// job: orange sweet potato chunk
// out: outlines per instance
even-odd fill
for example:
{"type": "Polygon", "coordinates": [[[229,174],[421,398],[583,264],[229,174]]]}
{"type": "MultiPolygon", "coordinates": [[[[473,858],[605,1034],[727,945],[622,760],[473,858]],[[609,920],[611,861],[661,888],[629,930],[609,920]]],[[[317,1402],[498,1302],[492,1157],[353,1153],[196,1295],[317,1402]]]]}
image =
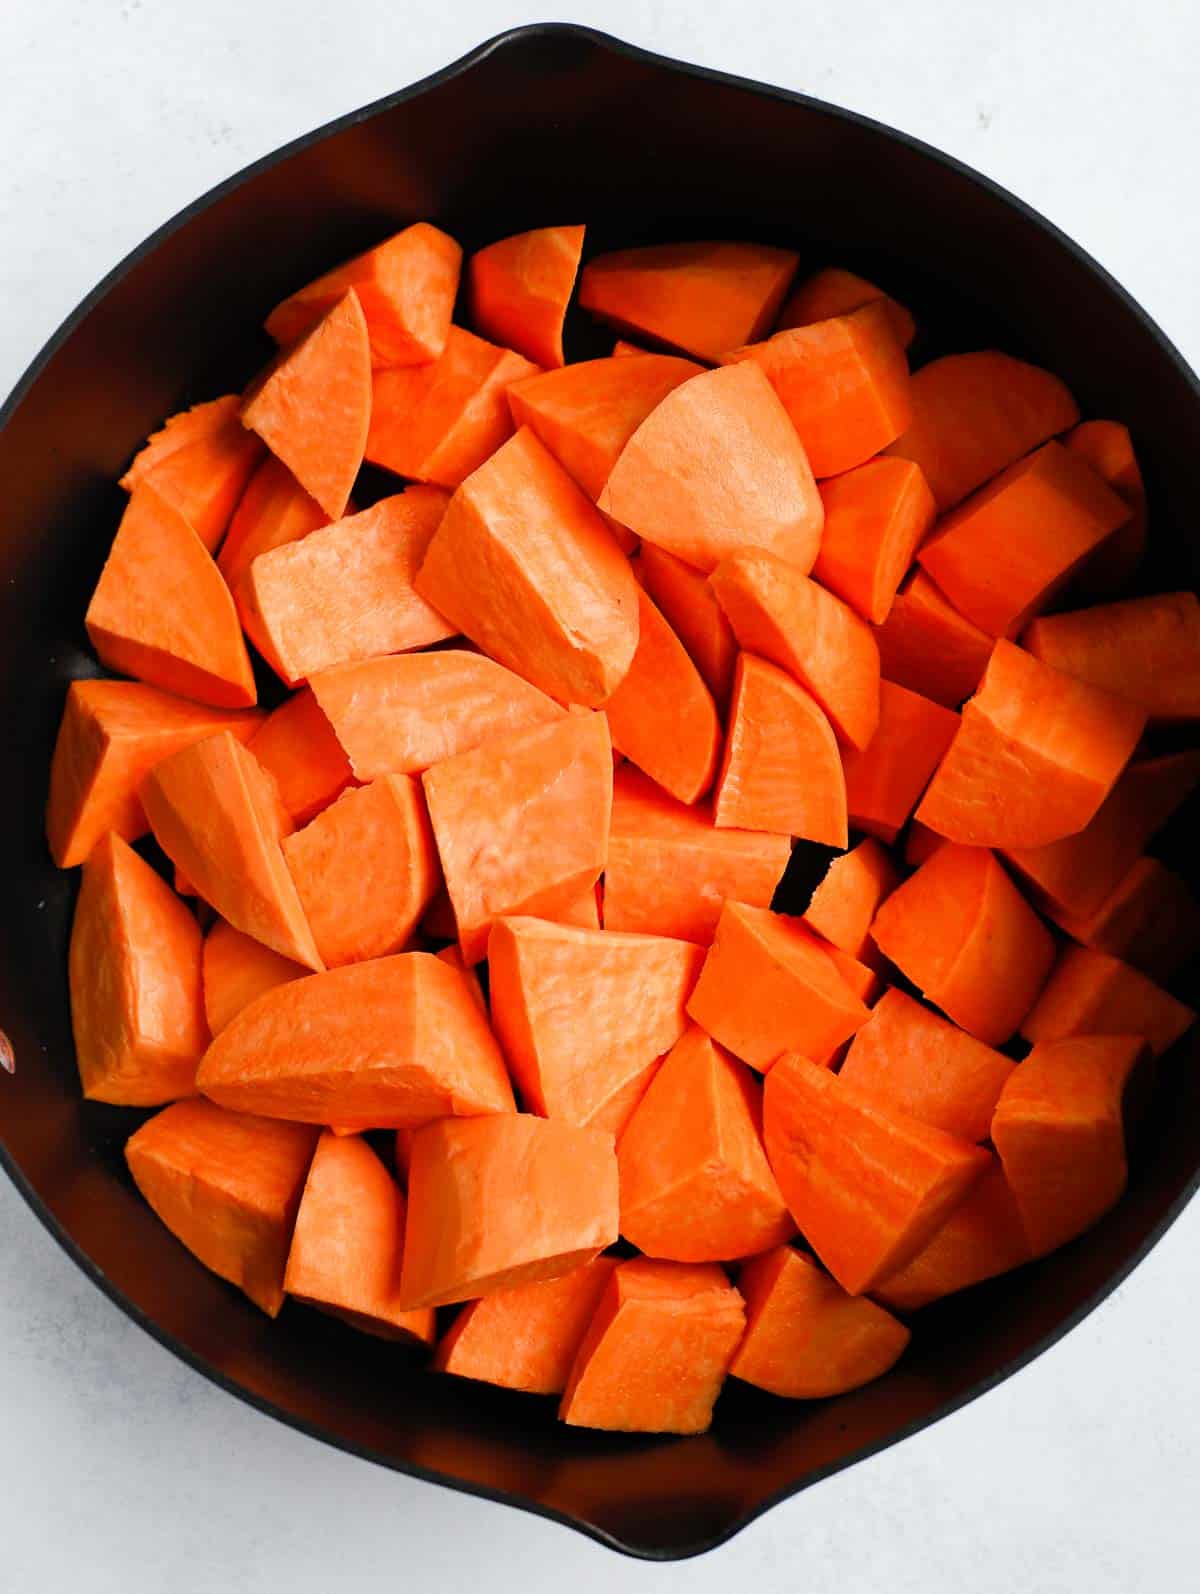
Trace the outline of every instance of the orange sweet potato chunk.
{"type": "Polygon", "coordinates": [[[728,897],[754,907],[767,908],[788,865],[792,845],[787,835],[716,827],[707,804],[687,808],[636,771],[623,767],[614,776],[612,817],[605,871],[604,923],[607,929],[673,936],[708,946],[712,940],[723,903],[728,897]]]}
{"type": "Polygon", "coordinates": [[[442,1119],[417,1130],[412,1142],[401,1296],[406,1308],[441,1305],[488,1295],[496,1290],[555,1278],[591,1261],[616,1239],[618,1230],[618,1182],[613,1137],[607,1132],[525,1114],[507,1113],[486,1117],[442,1119]]]}
{"type": "Polygon", "coordinates": [[[170,417],[160,431],[151,436],[119,483],[130,492],[145,482],[187,521],[210,553],[220,545],[245,487],[263,456],[262,443],[240,425],[238,415],[240,401],[237,395],[227,395],[170,417]]]}
{"type": "Polygon", "coordinates": [[[883,903],[871,932],[879,948],[925,995],[963,1029],[991,1046],[1003,1045],[1024,1022],[1049,975],[1055,956],[1054,940],[989,850],[944,844],[883,903]]]}
{"type": "Polygon", "coordinates": [[[71,1008],[78,1066],[86,1098],[129,1106],[157,1105],[193,1093],[196,1069],[208,1041],[203,999],[200,930],[191,913],[154,870],[111,831],[96,845],[85,866],[71,934],[69,965],[71,1008]]]}
{"type": "Polygon", "coordinates": [[[253,712],[213,710],[134,681],[78,680],[70,684],[53,754],[46,819],[47,836],[54,861],[62,869],[82,864],[105,833],[111,830],[126,841],[136,840],[150,828],[137,791],[152,766],[178,750],[227,728],[244,741],[252,738],[262,724],[261,717],[253,712]]]}
{"type": "Polygon", "coordinates": [[[723,906],[713,943],[688,1006],[688,1013],[699,1025],[738,1058],[765,1072],[781,1054],[792,1049],[823,1062],[867,1020],[869,1010],[847,985],[825,949],[800,920],[730,901],[723,906]]]}
{"type": "Polygon", "coordinates": [[[708,362],[716,362],[730,349],[764,335],[773,323],[796,270],[797,256],[790,252],[747,242],[701,241],[633,248],[599,256],[585,265],[580,282],[580,307],[626,332],[644,335],[708,362]]]}
{"type": "Polygon", "coordinates": [[[504,917],[493,923],[488,943],[492,1015],[496,1031],[526,1105],[543,1115],[586,1124],[609,1098],[673,1046],[687,1027],[686,1007],[704,957],[703,949],[681,940],[570,927],[531,917],[504,917]]]}
{"type": "Polygon", "coordinates": [[[299,540],[329,523],[329,516],[300,486],[286,466],[273,455],[268,455],[260,464],[249,481],[233,515],[217,561],[219,569],[231,592],[235,593],[256,558],[261,554],[299,540]]]}
{"type": "Polygon", "coordinates": [[[258,556],[238,591],[239,610],[248,635],[285,681],[292,687],[312,674],[342,663],[423,647],[455,635],[455,626],[417,592],[414,579],[446,510],[447,498],[438,488],[413,487],[296,541],[258,556]]]}
{"type": "Polygon", "coordinates": [[[751,362],[704,372],[677,386],[638,427],[624,447],[597,501],[601,509],[643,539],[705,572],[742,548],[763,548],[796,565],[803,573],[811,569],[818,553],[824,513],[808,459],[783,406],[763,372],[751,362]]]}
{"type": "Polygon", "coordinates": [[[609,1282],[574,1363],[558,1415],[570,1425],[629,1432],[703,1433],[710,1427],[714,1405],[745,1327],[744,1302],[720,1268],[711,1264],[686,1264],[640,1257],[620,1263],[609,1282]]]}
{"type": "Polygon", "coordinates": [[[455,494],[425,556],[415,584],[419,593],[492,657],[558,699],[594,707],[609,698],[629,669],[637,642],[637,584],[610,531],[585,495],[531,432],[523,429],[470,477],[455,494]]]}
{"type": "Polygon", "coordinates": [[[87,633],[102,663],[116,672],[133,676],[158,689],[226,710],[254,705],[256,698],[255,684],[233,601],[209,553],[186,519],[148,484],[142,483],[131,496],[86,614],[87,633]]]}
{"type": "Polygon", "coordinates": [[[279,356],[247,392],[241,411],[243,425],[258,435],[332,520],[344,515],[355,479],[363,460],[372,405],[371,354],[367,325],[357,293],[350,287],[295,344],[279,356]]]}
{"type": "Polygon", "coordinates": [[[890,844],[913,813],[927,785],[942,762],[959,729],[959,717],[941,705],[886,680],[880,684],[880,716],[875,735],[862,751],[848,750],[843,754],[847,811],[850,825],[890,844]]]}
{"type": "Polygon", "coordinates": [[[901,1356],[911,1338],[909,1330],[882,1308],[864,1298],[850,1295],[807,1256],[784,1244],[744,1264],[736,1282],[747,1306],[746,1331],[730,1369],[731,1375],[787,1399],[823,1398],[858,1388],[887,1372],[901,1356]]]}
{"type": "Polygon", "coordinates": [[[900,586],[917,551],[933,525],[937,507],[920,468],[912,462],[882,456],[822,482],[820,489],[825,512],[825,524],[818,558],[812,572],[817,581],[851,605],[864,619],[878,626],[886,622],[900,586]]]}
{"type": "Polygon", "coordinates": [[[768,1074],[764,1096],[764,1131],[768,1157],[789,1209],[817,1256],[850,1295],[864,1294],[900,1268],[924,1247],[989,1164],[987,1151],[881,1105],[873,1096],[796,1053],[787,1053],[768,1074]]]}
{"type": "Polygon", "coordinates": [[[1141,857],[1099,906],[1083,918],[1049,908],[1047,912],[1074,940],[1133,965],[1147,976],[1159,981],[1169,979],[1200,950],[1200,907],[1182,878],[1151,857],[1141,857]]]}
{"type": "Polygon", "coordinates": [[[566,1386],[575,1356],[618,1261],[615,1257],[601,1256],[557,1278],[498,1290],[465,1305],[437,1347],[433,1365],[442,1372],[537,1394],[561,1394],[566,1386]]]}
{"type": "Polygon", "coordinates": [[[275,1121],[227,1111],[202,1098],[174,1103],[141,1127],[126,1144],[126,1158],[136,1186],[165,1225],[208,1269],[237,1286],[270,1317],[276,1317],[284,1301],[283,1278],[296,1215],[319,1130],[308,1125],[275,1121]]]}
{"type": "Polygon", "coordinates": [[[708,581],[697,569],[648,542],[640,548],[636,570],[641,583],[689,653],[722,713],[728,707],[738,651],[736,639],[708,581]]]}
{"type": "Polygon", "coordinates": [[[309,971],[219,918],[205,936],[203,951],[204,1004],[209,1033],[215,1038],[239,1012],[267,990],[305,975],[309,971]]]}
{"type": "Polygon", "coordinates": [[[606,863],[611,812],[613,775],[608,726],[603,714],[585,713],[529,728],[510,737],[446,759],[427,770],[421,779],[464,958],[472,966],[484,957],[490,924],[499,916],[523,914],[551,919],[579,900],[583,891],[594,885],[606,863]]]}
{"type": "Polygon", "coordinates": [[[791,1237],[794,1227],[766,1160],[761,1141],[761,1084],[694,1024],[671,1049],[625,1128],[618,1149],[622,1235],[647,1255],[685,1262],[716,1261],[755,1254],[791,1237]]]}
{"type": "Polygon", "coordinates": [[[468,262],[467,285],[471,319],[484,335],[510,347],[545,368],[564,366],[562,339],[563,325],[582,254],[585,230],[581,225],[544,227],[501,239],[477,251],[468,262]]]}
{"type": "Polygon", "coordinates": [[[876,840],[868,836],[851,850],[832,859],[824,877],[815,889],[803,917],[804,923],[818,936],[857,959],[870,963],[875,952],[869,931],[882,902],[900,882],[900,875],[890,856],[876,840]]]}
{"type": "Polygon", "coordinates": [[[175,753],[152,770],[141,788],[142,800],[159,845],[200,895],[234,926],[264,942],[280,954],[315,970],[324,966],[281,851],[280,840],[289,825],[273,781],[228,731],[175,753]]]}
{"type": "Polygon", "coordinates": [[[1169,994],[1138,970],[1105,953],[1088,947],[1065,946],[1037,1001],[1021,1023],[1021,1034],[1033,1043],[1050,1042],[1083,1035],[1114,1034],[1141,1036],[1156,1057],[1166,1052],[1195,1023],[1195,1011],[1169,994]]]}
{"type": "Polygon", "coordinates": [[[1126,502],[1130,517],[1091,555],[1072,583],[1072,593],[1079,597],[1108,597],[1122,594],[1144,559],[1147,541],[1147,515],[1145,487],[1128,428],[1121,423],[1103,419],[1082,422],[1063,437],[1064,445],[1084,458],[1098,475],[1126,502]]]}
{"type": "Polygon", "coordinates": [[[425,221],[405,228],[373,248],[321,276],[280,303],[266,320],[266,330],[281,346],[290,344],[303,335],[352,288],[359,299],[367,328],[372,363],[378,367],[418,365],[438,359],[445,345],[458,286],[462,253],[454,239],[425,221]]]}
{"type": "Polygon", "coordinates": [[[283,852],[323,962],[329,968],[397,952],[407,944],[442,879],[420,782],[410,775],[388,775],[346,792],[307,825],[284,840],[283,852]]]}
{"type": "Polygon", "coordinates": [[[958,613],[925,572],[917,567],[899,591],[884,623],[874,629],[884,678],[950,708],[957,708],[979,685],[996,639],[958,613]]]}
{"type": "Polygon", "coordinates": [[[349,966],[273,988],[240,1012],[211,1044],[201,1064],[197,1087],[223,1106],[318,1124],[335,1123],[345,1129],[407,1127],[447,1114],[465,1115],[513,1112],[513,1097],[503,1060],[466,975],[427,953],[411,952],[349,966]]]}
{"type": "Polygon", "coordinates": [[[262,768],[274,779],[283,807],[293,825],[304,825],[327,807],[352,780],[350,765],[331,726],[309,690],[304,689],[292,695],[268,715],[248,744],[262,768]]]}
{"type": "Polygon", "coordinates": [[[1043,663],[1063,673],[1141,706],[1154,721],[1176,722],[1200,719],[1200,601],[1190,590],[1132,599],[1034,619],[1022,638],[1022,645],[1043,663]]]}
{"type": "Polygon", "coordinates": [[[796,286],[784,304],[775,327],[777,331],[845,315],[869,303],[882,302],[897,342],[906,349],[917,332],[912,313],[870,281],[844,268],[830,267],[819,271],[796,286]]]}
{"type": "Polygon", "coordinates": [[[405,1311],[398,1305],[406,1215],[405,1197],[372,1148],[357,1135],[339,1136],[327,1131],[319,1139],[300,1201],[284,1277],[284,1290],[296,1298],[339,1317],[361,1330],[386,1339],[432,1345],[437,1331],[433,1309],[405,1311]]]}

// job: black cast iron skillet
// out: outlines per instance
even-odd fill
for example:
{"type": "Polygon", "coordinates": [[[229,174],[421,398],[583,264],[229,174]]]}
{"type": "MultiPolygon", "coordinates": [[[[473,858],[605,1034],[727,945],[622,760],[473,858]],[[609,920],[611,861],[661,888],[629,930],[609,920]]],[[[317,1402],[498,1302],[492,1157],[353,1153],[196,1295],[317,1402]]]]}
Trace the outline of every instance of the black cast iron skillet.
{"type": "MultiPolygon", "coordinates": [[[[652,56],[585,29],[550,24],[504,34],[436,76],[298,141],[215,190],[163,227],[103,282],[47,344],[0,415],[0,717],[6,765],[0,787],[0,1025],[11,1041],[16,1073],[0,1075],[0,1158],[36,1214],[80,1266],[133,1318],[213,1381],[295,1427],[387,1466],[548,1515],[630,1554],[671,1559],[722,1542],[771,1504],[934,1421],[1004,1379],[1080,1321],[1144,1257],[1200,1183],[1200,1075],[1189,1055],[1170,1060],[1126,1200],[1099,1228],[1051,1260],[925,1312],[909,1355],[882,1382],[829,1403],[784,1403],[731,1383],[711,1435],[682,1441],[597,1434],[558,1426],[552,1404],[426,1373],[395,1349],[292,1305],[275,1324],[190,1259],[134,1193],[120,1156],[133,1116],[80,1101],[68,1020],[65,957],[75,880],[54,871],[41,838],[48,759],[67,681],[90,671],[81,618],[122,507],[115,480],[139,441],[168,411],[241,384],[268,350],[258,327],[267,308],[320,270],[415,218],[434,219],[470,247],[530,225],[587,220],[590,250],[666,237],[733,236],[798,246],[812,263],[842,262],[877,277],[914,308],[925,331],[914,355],[992,344],[1033,358],[1066,376],[1088,414],[1120,416],[1132,427],[1148,480],[1157,562],[1145,585],[1196,586],[1200,492],[1200,388],[1164,335],[1102,270],[1049,224],[993,184],[916,141],[821,102],[652,56]]],[[[1159,851],[1187,873],[1184,820],[1159,851]]]]}

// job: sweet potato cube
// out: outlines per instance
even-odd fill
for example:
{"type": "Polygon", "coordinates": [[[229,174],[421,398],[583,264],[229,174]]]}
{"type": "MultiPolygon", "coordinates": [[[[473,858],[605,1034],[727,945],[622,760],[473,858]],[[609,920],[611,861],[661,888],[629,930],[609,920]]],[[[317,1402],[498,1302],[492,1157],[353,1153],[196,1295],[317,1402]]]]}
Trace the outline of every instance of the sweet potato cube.
{"type": "Polygon", "coordinates": [[[582,225],[544,227],[501,239],[477,251],[468,262],[467,282],[471,319],[483,334],[514,349],[544,367],[563,367],[564,361],[562,342],[563,324],[579,265],[586,230],[582,225]]]}
{"type": "Polygon", "coordinates": [[[911,313],[872,282],[844,268],[830,267],[819,271],[796,286],[786,300],[775,327],[777,331],[796,326],[802,326],[847,314],[869,303],[880,302],[884,305],[896,340],[906,349],[912,341],[917,330],[911,313]]]}
{"type": "Polygon", "coordinates": [[[1156,723],[1200,719],[1200,601],[1190,590],[1127,600],[1035,619],[1026,630],[1021,644],[1037,658],[1056,670],[1140,706],[1156,723]]]}
{"type": "Polygon", "coordinates": [[[1069,945],[1064,947],[1040,996],[1021,1024],[1021,1034],[1033,1043],[1050,1042],[1082,1035],[1117,1034],[1141,1036],[1155,1057],[1169,1050],[1195,1021],[1195,1011],[1170,995],[1138,970],[1105,953],[1086,947],[1069,945]]]}
{"type": "Polygon", "coordinates": [[[236,593],[243,578],[260,554],[299,540],[329,523],[330,517],[302,488],[285,465],[272,454],[268,454],[255,470],[236,508],[218,556],[218,568],[231,592],[236,593]]]}
{"type": "Polygon", "coordinates": [[[879,960],[869,931],[881,904],[900,882],[900,875],[890,856],[876,840],[868,836],[852,849],[833,858],[822,880],[814,890],[802,920],[817,935],[855,958],[870,964],[879,960]]]}
{"type": "Polygon", "coordinates": [[[880,457],[823,482],[820,489],[826,515],[820,552],[812,573],[817,581],[846,601],[865,620],[881,626],[885,621],[916,552],[933,525],[937,507],[920,468],[911,461],[880,457]]]}
{"type": "Polygon", "coordinates": [[[924,571],[917,567],[899,591],[884,622],[874,630],[884,678],[950,708],[956,708],[977,689],[996,640],[958,612],[924,571]]]}
{"type": "Polygon", "coordinates": [[[205,936],[203,950],[203,973],[204,1005],[210,1035],[215,1038],[239,1012],[267,990],[305,975],[309,971],[219,918],[205,936]]]}
{"type": "Polygon", "coordinates": [[[170,417],[137,454],[119,484],[131,493],[145,482],[188,522],[210,554],[220,545],[245,487],[265,453],[261,442],[241,426],[239,419],[240,398],[236,395],[226,395],[170,417]]]}
{"type": "Polygon", "coordinates": [[[262,768],[274,779],[284,808],[294,826],[305,825],[332,802],[351,781],[351,768],[332,727],[309,690],[303,689],[290,697],[268,715],[248,744],[262,768]]]}
{"type": "Polygon", "coordinates": [[[639,579],[688,652],[722,712],[728,706],[738,649],[735,637],[709,583],[699,571],[664,550],[646,542],[640,549],[636,565],[639,579]]]}
{"type": "Polygon", "coordinates": [[[880,683],[880,711],[878,727],[869,744],[860,751],[845,750],[843,760],[848,818],[851,826],[892,844],[921,799],[921,795],[950,748],[959,728],[959,716],[941,705],[886,680],[880,683]]]}

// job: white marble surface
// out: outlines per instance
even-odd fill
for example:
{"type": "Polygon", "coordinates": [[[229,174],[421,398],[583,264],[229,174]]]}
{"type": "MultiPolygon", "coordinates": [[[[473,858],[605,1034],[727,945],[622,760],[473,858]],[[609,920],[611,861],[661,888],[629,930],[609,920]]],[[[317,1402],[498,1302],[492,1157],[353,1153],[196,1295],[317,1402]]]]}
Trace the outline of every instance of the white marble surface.
{"type": "MultiPolygon", "coordinates": [[[[1196,1586],[1195,1434],[1200,1408],[1194,1325],[1200,1282],[1200,1206],[1194,1206],[1120,1292],[1045,1358],[949,1421],[783,1506],[704,1561],[666,1568],[624,1562],[564,1529],[375,1470],[271,1423],[202,1381],[134,1327],[72,1268],[5,1183],[0,1183],[0,1583],[1,1594],[230,1594],[358,1594],[375,1589],[541,1591],[758,1589],[916,1594],[1149,1594],[1196,1586]]],[[[130,247],[192,197],[291,136],[430,72],[503,27],[541,16],[525,3],[340,0],[332,7],[273,0],[0,0],[0,240],[0,391],[6,391],[61,318],[130,247]]],[[[1200,22],[1193,0],[1143,0],[1136,8],[1085,0],[910,0],[902,6],[847,0],[820,7],[737,0],[613,0],[559,11],[667,53],[815,92],[922,135],[1012,187],[1092,250],[1200,363],[1200,214],[1194,181],[1200,110],[1194,84],[1200,22]]]]}

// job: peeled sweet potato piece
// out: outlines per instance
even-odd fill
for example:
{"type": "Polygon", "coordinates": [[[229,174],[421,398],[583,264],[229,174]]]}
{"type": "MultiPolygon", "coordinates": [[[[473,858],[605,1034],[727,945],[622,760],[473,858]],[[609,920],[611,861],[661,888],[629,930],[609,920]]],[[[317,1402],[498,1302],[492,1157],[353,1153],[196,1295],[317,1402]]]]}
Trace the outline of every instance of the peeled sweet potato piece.
{"type": "Polygon", "coordinates": [[[289,697],[266,717],[249,742],[250,749],[263,769],[274,778],[283,807],[294,825],[305,825],[335,799],[351,781],[351,768],[330,724],[310,691],[305,688],[289,697]]]}
{"type": "Polygon", "coordinates": [[[558,1415],[570,1425],[629,1432],[702,1433],[710,1426],[715,1401],[745,1327],[744,1303],[720,1268],[711,1264],[686,1264],[640,1257],[619,1264],[606,1287],[598,1309],[578,1351],[558,1415]]]}
{"type": "Polygon", "coordinates": [[[468,262],[467,285],[471,319],[482,334],[513,349],[543,367],[563,367],[562,325],[580,262],[586,228],[579,225],[540,228],[502,239],[477,251],[468,262]]]}
{"type": "Polygon", "coordinates": [[[673,1046],[687,1027],[686,1008],[705,953],[686,941],[569,927],[530,917],[504,917],[494,922],[487,945],[493,1022],[526,1105],[540,1113],[584,1124],[618,1090],[673,1046]],[[563,992],[575,993],[570,1004],[564,1005],[563,992]]]}
{"type": "Polygon", "coordinates": [[[442,1119],[416,1130],[412,1141],[401,1295],[406,1308],[448,1304],[519,1285],[556,1278],[592,1260],[618,1237],[618,1185],[613,1138],[607,1132],[525,1114],[503,1113],[485,1117],[442,1119]]]}
{"type": "Polygon", "coordinates": [[[618,1149],[622,1235],[647,1255],[685,1262],[715,1261],[755,1254],[791,1237],[793,1225],[768,1164],[761,1142],[761,1087],[749,1070],[731,1058],[694,1024],[671,1049],[625,1128],[618,1149]]]}
{"type": "Polygon", "coordinates": [[[246,486],[264,454],[261,442],[240,425],[238,414],[240,401],[237,395],[227,395],[171,417],[160,431],[152,435],[120,482],[129,491],[146,482],[187,521],[210,553],[219,546],[246,486]]]}
{"type": "Polygon", "coordinates": [[[273,455],[268,454],[255,471],[237,505],[218,557],[218,567],[231,592],[235,592],[256,558],[261,554],[299,540],[329,523],[330,516],[300,486],[286,466],[273,455]]]}
{"type": "Polygon", "coordinates": [[[69,686],[52,762],[46,820],[48,842],[56,864],[65,870],[83,862],[106,832],[112,831],[128,842],[137,839],[150,828],[137,791],[152,766],[180,749],[227,728],[242,740],[250,740],[262,724],[261,716],[252,712],[213,710],[136,682],[79,679],[69,686]]]}
{"type": "Polygon", "coordinates": [[[869,744],[860,751],[847,750],[843,756],[847,810],[850,825],[891,844],[915,810],[923,792],[943,761],[959,729],[959,717],[941,705],[886,680],[880,684],[880,714],[877,729],[869,744]]]}
{"type": "Polygon", "coordinates": [[[157,1105],[193,1093],[196,1069],[208,1041],[202,987],[200,930],[191,913],[154,870],[111,831],[102,838],[86,861],[71,934],[69,969],[72,1017],[78,1066],[86,1098],[129,1106],[157,1105]]]}
{"type": "Polygon", "coordinates": [[[302,486],[333,521],[344,515],[353,484],[362,463],[372,411],[371,354],[367,325],[357,293],[350,287],[298,341],[278,358],[248,391],[241,410],[243,426],[258,434],[302,486]]]}
{"type": "Polygon", "coordinates": [[[844,268],[830,267],[819,271],[796,286],[785,302],[775,326],[776,331],[806,325],[849,313],[869,303],[880,302],[886,311],[893,334],[900,345],[906,349],[915,336],[916,328],[912,313],[870,281],[844,268]]]}
{"type": "Polygon", "coordinates": [[[441,761],[422,775],[425,795],[464,958],[472,966],[485,956],[488,930],[499,916],[521,914],[551,918],[579,900],[581,893],[594,885],[606,862],[612,801],[612,757],[607,723],[603,715],[587,713],[531,727],[508,738],[441,761]]]}
{"type": "Polygon", "coordinates": [[[1089,948],[1069,945],[1064,948],[1039,997],[1021,1024],[1021,1035],[1035,1044],[1088,1035],[1135,1035],[1141,1037],[1156,1057],[1167,1051],[1195,1023],[1195,1011],[1169,994],[1138,970],[1105,953],[1089,948]]]}
{"type": "Polygon", "coordinates": [[[1200,601],[1193,592],[1185,591],[1132,599],[1034,619],[1022,638],[1022,646],[1043,663],[1071,677],[1140,706],[1156,722],[1200,719],[1200,601]]]}
{"type": "Polygon", "coordinates": [[[747,1305],[746,1331],[730,1369],[730,1375],[786,1398],[811,1399],[831,1396],[862,1386],[890,1370],[908,1345],[911,1333],[887,1311],[862,1297],[851,1296],[808,1257],[785,1244],[747,1261],[738,1275],[737,1286],[747,1305]]]}
{"type": "Polygon", "coordinates": [[[813,570],[814,579],[846,601],[866,620],[878,625],[885,623],[900,586],[919,547],[933,525],[937,507],[919,467],[910,461],[881,457],[823,481],[820,489],[826,517],[819,555],[813,570]]]}
{"type": "Polygon", "coordinates": [[[795,272],[798,258],[792,252],[746,242],[703,241],[657,245],[623,250],[599,256],[585,265],[580,282],[580,307],[624,331],[647,336],[707,362],[716,362],[730,349],[763,335],[772,325],[795,272]]]}
{"type": "Polygon", "coordinates": [[[445,345],[458,286],[462,252],[455,240],[425,221],[405,228],[373,248],[324,274],[280,303],[266,319],[266,331],[283,346],[304,335],[352,288],[360,302],[367,329],[372,363],[380,367],[423,364],[439,357],[445,345]]]}
{"type": "Polygon", "coordinates": [[[1084,458],[1094,470],[1126,503],[1130,517],[1100,545],[1085,563],[1072,582],[1072,592],[1081,597],[1108,597],[1122,594],[1144,558],[1147,539],[1146,496],[1142,476],[1127,426],[1111,420],[1093,420],[1080,423],[1062,438],[1064,445],[1084,458]]]}
{"type": "Polygon", "coordinates": [[[601,1256],[557,1278],[498,1290],[465,1305],[437,1347],[433,1365],[442,1372],[537,1394],[561,1394],[566,1386],[574,1358],[618,1261],[615,1257],[601,1256]]]}
{"type": "Polygon", "coordinates": [[[159,845],[192,884],[195,890],[234,926],[264,942],[280,954],[315,970],[324,967],[281,850],[280,839],[289,826],[273,781],[228,731],[184,749],[154,767],[141,787],[142,800],[159,845]]]}
{"type": "Polygon", "coordinates": [[[203,950],[204,1006],[210,1035],[215,1038],[241,1010],[266,991],[303,976],[309,971],[219,918],[205,936],[203,950]]]}
{"type": "Polygon", "coordinates": [[[881,1105],[873,1096],[796,1053],[788,1053],[769,1071],[764,1094],[764,1131],[768,1157],[789,1209],[817,1256],[847,1293],[862,1295],[900,1268],[923,1248],[989,1164],[989,1154],[978,1147],[881,1105]]]}
{"type": "Polygon", "coordinates": [[[736,639],[708,581],[697,569],[648,542],[638,551],[637,572],[641,583],[688,652],[722,712],[726,709],[731,694],[738,649],[736,639]]]}
{"type": "Polygon", "coordinates": [[[357,1135],[339,1136],[326,1131],[318,1141],[301,1197],[283,1281],[286,1293],[343,1319],[355,1327],[382,1338],[431,1345],[436,1335],[435,1314],[430,1308],[404,1312],[398,1305],[406,1214],[405,1197],[372,1148],[357,1135]]]}
{"type": "Polygon", "coordinates": [[[870,934],[870,928],[883,901],[900,882],[900,875],[889,855],[875,839],[867,837],[851,850],[832,859],[825,875],[814,891],[803,917],[804,923],[817,935],[855,958],[871,963],[877,956],[870,934]]]}
{"type": "Polygon", "coordinates": [[[467,976],[433,956],[415,951],[357,964],[273,988],[237,1015],[207,1049],[198,1076],[197,1087],[223,1106],[319,1124],[335,1123],[347,1129],[413,1126],[439,1116],[513,1112],[513,1099],[504,1063],[467,976]]]}
{"type": "Polygon", "coordinates": [[[150,484],[134,489],[85,616],[88,634],[100,661],[116,672],[133,676],[158,689],[226,710],[255,704],[255,684],[233,601],[209,553],[191,526],[150,484]]]}
{"type": "Polygon", "coordinates": [[[898,593],[884,623],[874,629],[884,678],[950,708],[956,708],[975,691],[984,673],[995,639],[960,614],[924,571],[917,567],[898,593]]]}
{"type": "Polygon", "coordinates": [[[333,523],[300,540],[258,556],[238,591],[239,606],[247,634],[285,681],[291,686],[335,665],[426,646],[456,634],[454,625],[416,590],[415,576],[446,511],[447,496],[436,488],[417,486],[379,501],[371,508],[333,523]]]}
{"type": "Polygon", "coordinates": [[[172,1233],[209,1269],[240,1288],[269,1316],[276,1317],[284,1301],[283,1279],[295,1219],[319,1129],[304,1124],[288,1123],[227,1111],[204,1099],[180,1101],[156,1115],[129,1139],[125,1152],[131,1175],[143,1196],[172,1233]]]}

